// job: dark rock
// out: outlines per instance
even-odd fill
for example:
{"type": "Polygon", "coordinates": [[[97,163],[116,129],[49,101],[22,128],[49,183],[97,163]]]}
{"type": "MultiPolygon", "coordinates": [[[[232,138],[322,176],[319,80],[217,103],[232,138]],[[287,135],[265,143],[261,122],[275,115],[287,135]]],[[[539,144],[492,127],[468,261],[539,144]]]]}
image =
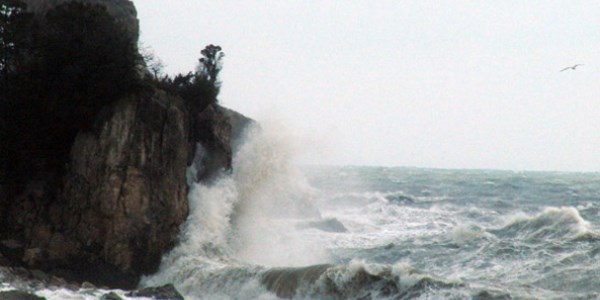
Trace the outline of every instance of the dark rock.
{"type": "Polygon", "coordinates": [[[134,97],[120,101],[113,107],[113,113],[100,129],[98,134],[82,133],[78,136],[71,150],[72,161],[65,180],[65,200],[67,204],[64,216],[66,238],[71,240],[73,247],[65,250],[72,255],[80,255],[83,249],[85,261],[102,260],[125,273],[143,274],[155,271],[159,265],[161,256],[175,244],[179,226],[187,216],[187,189],[185,177],[186,159],[188,155],[186,122],[187,118],[181,99],[158,92],[150,97],[134,97]]]}
{"type": "MultiPolygon", "coordinates": [[[[66,282],[79,282],[88,281],[95,285],[129,289],[136,287],[141,275],[156,272],[162,256],[176,244],[180,226],[188,215],[186,169],[192,162],[198,169],[197,180],[210,180],[231,169],[233,154],[239,146],[245,130],[253,121],[235,112],[213,104],[201,112],[192,113],[182,99],[148,87],[147,89],[107,104],[93,120],[93,126],[79,131],[72,143],[56,145],[64,157],[55,169],[29,173],[17,182],[7,181],[6,171],[0,162],[0,241],[0,264],[41,270],[50,276],[40,281],[51,281],[54,276],[66,282]],[[193,151],[197,144],[199,151],[193,151]]],[[[89,0],[107,6],[107,11],[128,28],[136,40],[138,32],[135,8],[130,0],[89,0]]],[[[53,7],[70,0],[26,0],[31,11],[41,15],[53,7]]],[[[39,161],[48,163],[54,159],[45,157],[39,161]]],[[[36,145],[35,140],[25,145],[36,145]]]]}
{"type": "Polygon", "coordinates": [[[30,272],[26,269],[22,267],[14,267],[16,268],[11,268],[10,271],[13,274],[17,276],[24,277],[28,277],[30,272]]]}
{"type": "Polygon", "coordinates": [[[70,160],[62,179],[34,180],[11,201],[3,202],[10,218],[0,219],[0,233],[0,250],[5,258],[0,261],[9,260],[30,268],[40,269],[48,274],[73,282],[89,281],[94,284],[127,289],[136,287],[140,276],[156,271],[163,254],[175,245],[179,227],[185,220],[188,214],[186,172],[192,149],[189,141],[194,141],[204,152],[192,160],[199,170],[198,180],[209,180],[217,177],[220,172],[231,169],[232,154],[243,138],[245,130],[253,121],[235,112],[216,105],[211,105],[198,115],[195,122],[181,99],[157,90],[126,97],[105,108],[97,118],[94,130],[80,132],[70,147],[70,160]]]}
{"type": "Polygon", "coordinates": [[[33,278],[43,282],[49,282],[51,278],[50,275],[49,275],[44,272],[40,270],[32,270],[30,273],[33,278]]]}
{"type": "Polygon", "coordinates": [[[201,141],[199,146],[203,148],[196,150],[197,155],[194,159],[194,163],[198,169],[197,178],[198,181],[213,180],[220,172],[230,170],[231,166],[232,151],[231,146],[231,136],[232,128],[229,118],[225,115],[219,112],[218,107],[214,105],[210,105],[198,114],[193,125],[193,135],[192,137],[194,141],[201,141]]]}
{"type": "Polygon", "coordinates": [[[44,256],[44,254],[40,248],[33,248],[25,250],[22,260],[25,263],[30,266],[34,266],[38,264],[39,262],[43,260],[44,256]]]}
{"type": "Polygon", "coordinates": [[[196,150],[190,164],[194,164],[197,170],[196,181],[210,181],[219,176],[221,172],[231,170],[233,152],[237,151],[244,138],[245,131],[254,122],[250,119],[238,113],[214,104],[212,104],[207,107],[195,117],[195,121],[193,125],[192,140],[198,142],[196,150]]]}
{"type": "Polygon", "coordinates": [[[120,100],[105,109],[98,119],[96,131],[80,131],[72,145],[64,145],[70,148],[70,162],[62,179],[43,182],[38,180],[31,183],[11,201],[2,202],[9,217],[0,220],[0,236],[3,240],[0,250],[5,257],[30,268],[36,268],[71,281],[89,281],[95,284],[123,288],[135,288],[141,274],[153,273],[158,267],[162,254],[173,247],[177,239],[179,225],[185,221],[188,212],[186,174],[189,145],[189,115],[181,99],[156,90],[152,93],[140,93],[120,100]],[[9,239],[18,232],[18,240],[24,240],[25,249],[9,239]]]}
{"type": "Polygon", "coordinates": [[[72,291],[77,291],[81,288],[80,287],[77,283],[71,282],[72,283],[68,283],[65,285],[65,289],[66,288],[72,291]]]}
{"type": "Polygon", "coordinates": [[[507,300],[514,299],[509,295],[511,294],[498,293],[494,293],[484,290],[473,296],[472,300],[507,300]]]}
{"type": "Polygon", "coordinates": [[[67,284],[66,280],[60,277],[55,276],[51,276],[48,282],[48,283],[50,286],[59,287],[63,287],[67,285],[67,284]]]}
{"type": "Polygon", "coordinates": [[[26,292],[13,290],[15,291],[12,291],[0,292],[0,300],[44,300],[45,298],[37,296],[33,294],[26,292]]]}
{"type": "Polygon", "coordinates": [[[122,300],[124,299],[117,294],[113,292],[109,292],[111,293],[104,294],[100,299],[101,300],[122,300]]]}
{"type": "Polygon", "coordinates": [[[82,289],[96,289],[96,286],[93,284],[89,282],[86,281],[82,283],[81,286],[82,289]]]}
{"type": "Polygon", "coordinates": [[[415,202],[415,201],[412,197],[404,195],[396,194],[392,195],[389,195],[385,196],[386,199],[391,202],[398,204],[411,204],[415,202]]]}
{"type": "Polygon", "coordinates": [[[218,112],[223,114],[228,118],[231,125],[231,135],[230,146],[233,153],[237,152],[245,140],[246,134],[249,128],[253,126],[258,126],[258,124],[253,120],[237,112],[227,108],[218,105],[218,112]]]}
{"type": "Polygon", "coordinates": [[[128,297],[147,297],[158,300],[184,300],[183,296],[178,292],[172,284],[168,284],[163,286],[157,287],[153,287],[145,288],[134,291],[127,294],[128,297]]]}

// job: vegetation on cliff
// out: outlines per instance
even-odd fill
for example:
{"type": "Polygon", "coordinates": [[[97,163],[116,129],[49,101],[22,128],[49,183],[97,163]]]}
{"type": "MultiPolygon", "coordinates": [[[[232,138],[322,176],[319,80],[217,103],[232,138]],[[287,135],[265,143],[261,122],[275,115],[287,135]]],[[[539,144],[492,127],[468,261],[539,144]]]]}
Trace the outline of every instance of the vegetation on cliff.
{"type": "Polygon", "coordinates": [[[205,180],[231,167],[233,142],[251,120],[217,105],[220,82],[218,78],[224,55],[219,46],[209,45],[202,52],[196,72],[158,78],[159,71],[138,52],[136,26],[121,21],[136,19],[133,4],[126,0],[96,1],[56,1],[45,7],[41,1],[3,0],[0,4],[0,241],[16,238],[16,249],[8,249],[0,242],[0,254],[13,264],[46,271],[76,281],[87,281],[115,287],[132,288],[141,275],[156,272],[162,255],[176,244],[180,225],[185,221],[188,211],[187,201],[186,168],[193,163],[198,167],[197,180],[205,180]],[[115,6],[132,8],[119,21],[114,18],[115,6]],[[40,4],[32,14],[25,4],[40,4]],[[196,145],[202,145],[204,155],[197,157],[196,145]]]}
{"type": "Polygon", "coordinates": [[[193,112],[197,113],[203,111],[208,105],[218,103],[217,97],[220,90],[221,84],[219,80],[219,74],[222,68],[224,55],[221,47],[210,44],[201,51],[202,56],[199,60],[198,66],[195,72],[190,72],[186,74],[179,74],[172,78],[167,75],[159,79],[155,77],[157,86],[168,92],[183,98],[193,112]]]}
{"type": "Polygon", "coordinates": [[[218,78],[224,55],[219,46],[209,45],[202,52],[196,72],[152,79],[144,74],[140,66],[146,64],[150,68],[157,67],[144,62],[144,57],[138,53],[137,41],[131,39],[131,34],[109,14],[103,5],[78,2],[67,2],[57,6],[41,16],[35,16],[27,11],[25,3],[19,0],[4,1],[0,6],[0,85],[2,92],[0,100],[0,119],[3,166],[7,173],[4,177],[21,183],[41,173],[63,173],[69,154],[67,145],[71,145],[79,131],[93,129],[100,111],[123,96],[157,87],[182,98],[192,113],[197,114],[211,104],[216,104],[220,86],[218,78]]]}
{"type": "Polygon", "coordinates": [[[35,172],[62,172],[69,153],[65,145],[71,145],[78,131],[91,129],[96,116],[102,108],[119,98],[140,88],[140,81],[136,70],[139,60],[135,42],[129,39],[124,30],[107,12],[104,6],[70,2],[60,5],[41,16],[34,16],[25,11],[25,5],[19,1],[12,1],[2,5],[3,38],[0,42],[0,50],[4,54],[0,65],[2,69],[0,80],[2,91],[0,106],[4,147],[2,155],[5,159],[8,178],[20,182],[31,179],[35,172]]]}

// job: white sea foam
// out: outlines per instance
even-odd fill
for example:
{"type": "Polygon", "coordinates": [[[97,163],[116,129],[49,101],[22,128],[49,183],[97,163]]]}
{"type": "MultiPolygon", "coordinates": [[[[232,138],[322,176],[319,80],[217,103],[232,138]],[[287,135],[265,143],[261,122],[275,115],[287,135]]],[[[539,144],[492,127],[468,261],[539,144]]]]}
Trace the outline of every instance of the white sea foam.
{"type": "Polygon", "coordinates": [[[482,228],[474,224],[467,224],[463,225],[460,225],[454,228],[452,232],[452,239],[454,243],[461,246],[473,243],[481,239],[494,239],[493,235],[487,232],[482,228]]]}
{"type": "Polygon", "coordinates": [[[509,217],[505,225],[499,230],[495,231],[496,234],[503,236],[513,236],[520,235],[524,236],[528,239],[547,239],[576,238],[582,235],[588,234],[592,232],[591,224],[582,218],[576,207],[548,207],[536,215],[528,215],[522,213],[509,217]]]}
{"type": "Polygon", "coordinates": [[[296,230],[295,220],[308,217],[320,217],[318,211],[311,205],[311,191],[301,174],[292,164],[293,151],[280,128],[273,130],[264,127],[250,131],[247,140],[236,155],[233,162],[233,174],[225,175],[209,186],[193,184],[189,195],[190,214],[182,232],[180,244],[169,254],[164,257],[159,273],[143,279],[143,285],[157,285],[172,282],[188,297],[218,299],[239,298],[243,290],[244,297],[270,297],[259,283],[261,266],[288,266],[313,264],[325,261],[326,253],[319,244],[305,237],[302,230],[296,230]]]}

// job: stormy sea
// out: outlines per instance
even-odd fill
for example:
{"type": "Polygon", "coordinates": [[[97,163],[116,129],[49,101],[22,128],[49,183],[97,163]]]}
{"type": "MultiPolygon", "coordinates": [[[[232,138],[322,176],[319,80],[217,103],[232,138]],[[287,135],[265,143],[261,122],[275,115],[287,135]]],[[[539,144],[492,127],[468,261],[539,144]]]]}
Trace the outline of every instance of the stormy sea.
{"type": "MultiPolygon", "coordinates": [[[[321,166],[297,167],[293,162],[294,150],[289,147],[285,136],[256,130],[249,133],[247,140],[236,153],[232,174],[225,174],[208,185],[192,184],[189,195],[190,215],[182,230],[179,245],[163,258],[159,272],[142,280],[142,286],[156,286],[172,282],[186,299],[600,299],[600,174],[590,173],[519,172],[484,170],[448,170],[390,167],[321,166]]],[[[107,291],[99,289],[73,291],[41,288],[34,293],[49,299],[96,299],[107,291]]],[[[9,288],[10,283],[5,283],[0,290],[9,288]]],[[[115,292],[125,298],[123,290],[115,292]]]]}

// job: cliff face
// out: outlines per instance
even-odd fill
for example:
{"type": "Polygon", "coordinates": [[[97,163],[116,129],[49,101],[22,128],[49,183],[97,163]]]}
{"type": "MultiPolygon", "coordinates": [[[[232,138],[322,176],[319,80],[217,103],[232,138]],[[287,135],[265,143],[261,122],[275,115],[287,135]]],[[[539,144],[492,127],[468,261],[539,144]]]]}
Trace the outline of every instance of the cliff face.
{"type": "MultiPolygon", "coordinates": [[[[187,200],[186,171],[189,148],[189,118],[181,99],[159,92],[152,95],[138,95],[119,100],[98,117],[99,128],[91,132],[86,131],[79,133],[73,145],[63,145],[71,148],[71,157],[65,176],[50,181],[36,182],[22,194],[10,201],[8,229],[24,232],[25,250],[21,260],[28,266],[52,271],[56,269],[72,269],[84,279],[104,284],[120,286],[131,286],[135,284],[137,275],[153,272],[158,266],[162,254],[169,250],[176,241],[179,225],[184,222],[188,211],[187,200]],[[94,274],[100,267],[103,274],[94,274]]],[[[79,275],[66,274],[71,277],[79,275]]]]}
{"type": "Polygon", "coordinates": [[[254,121],[234,111],[218,105],[210,105],[193,118],[193,135],[192,139],[196,141],[194,157],[191,162],[197,171],[195,175],[197,181],[209,181],[219,174],[221,170],[227,170],[231,169],[232,157],[237,150],[244,137],[244,132],[247,127],[254,123],[254,121]]]}
{"type": "Polygon", "coordinates": [[[104,261],[125,272],[144,273],[152,272],[157,268],[162,254],[174,245],[180,224],[185,220],[188,210],[186,197],[187,191],[185,176],[186,162],[189,150],[188,143],[188,123],[189,118],[179,98],[171,97],[161,92],[146,98],[130,98],[121,100],[114,106],[112,115],[104,124],[97,135],[93,133],[80,133],[71,149],[71,162],[64,183],[64,218],[62,223],[65,233],[83,250],[80,254],[104,261]]]}
{"type": "MultiPolygon", "coordinates": [[[[0,265],[15,265],[38,269],[75,281],[89,281],[96,284],[122,288],[134,288],[141,275],[155,272],[163,255],[177,243],[179,226],[186,220],[188,212],[186,175],[190,166],[197,171],[195,179],[206,183],[231,169],[233,154],[251,120],[235,112],[212,103],[200,112],[193,110],[193,104],[155,88],[156,83],[139,78],[140,87],[131,92],[123,91],[117,99],[108,99],[90,114],[85,126],[74,127],[71,136],[59,143],[46,135],[61,129],[50,122],[54,115],[21,113],[17,115],[48,127],[33,126],[21,131],[9,131],[19,138],[4,139],[9,135],[0,131],[0,145],[26,154],[14,157],[25,157],[39,163],[27,164],[26,176],[5,166],[3,159],[0,165],[0,265]],[[21,175],[18,180],[7,180],[11,173],[21,175]],[[47,146],[57,151],[32,151],[47,146]],[[61,153],[60,158],[51,153],[61,153]]],[[[106,6],[108,12],[127,28],[132,38],[137,40],[138,24],[133,2],[125,0],[88,0],[106,6]]],[[[26,0],[30,10],[39,15],[69,0],[26,0]]],[[[39,101],[23,109],[41,111],[40,106],[55,100],[43,99],[47,94],[41,93],[39,101]]],[[[60,104],[79,100],[69,91],[60,104]]],[[[23,95],[17,93],[13,101],[18,102],[23,95]]],[[[0,129],[4,128],[5,120],[0,119],[0,129]]],[[[123,78],[108,78],[117,81],[123,78]]]]}
{"type": "Polygon", "coordinates": [[[179,226],[185,221],[188,212],[186,174],[187,168],[192,162],[200,172],[196,180],[207,181],[230,169],[236,141],[241,140],[244,130],[252,121],[244,116],[213,104],[196,116],[191,115],[178,97],[170,96],[160,90],[150,94],[129,96],[106,108],[98,117],[96,130],[80,132],[73,145],[63,145],[71,148],[71,158],[64,177],[32,181],[23,192],[4,202],[4,232],[0,231],[0,242],[9,238],[12,233],[20,233],[18,237],[22,242],[21,248],[7,256],[32,268],[38,268],[78,281],[84,280],[115,287],[131,288],[136,285],[140,275],[154,272],[158,267],[162,256],[176,244],[179,226]],[[193,154],[195,144],[198,155],[193,154]]]}

